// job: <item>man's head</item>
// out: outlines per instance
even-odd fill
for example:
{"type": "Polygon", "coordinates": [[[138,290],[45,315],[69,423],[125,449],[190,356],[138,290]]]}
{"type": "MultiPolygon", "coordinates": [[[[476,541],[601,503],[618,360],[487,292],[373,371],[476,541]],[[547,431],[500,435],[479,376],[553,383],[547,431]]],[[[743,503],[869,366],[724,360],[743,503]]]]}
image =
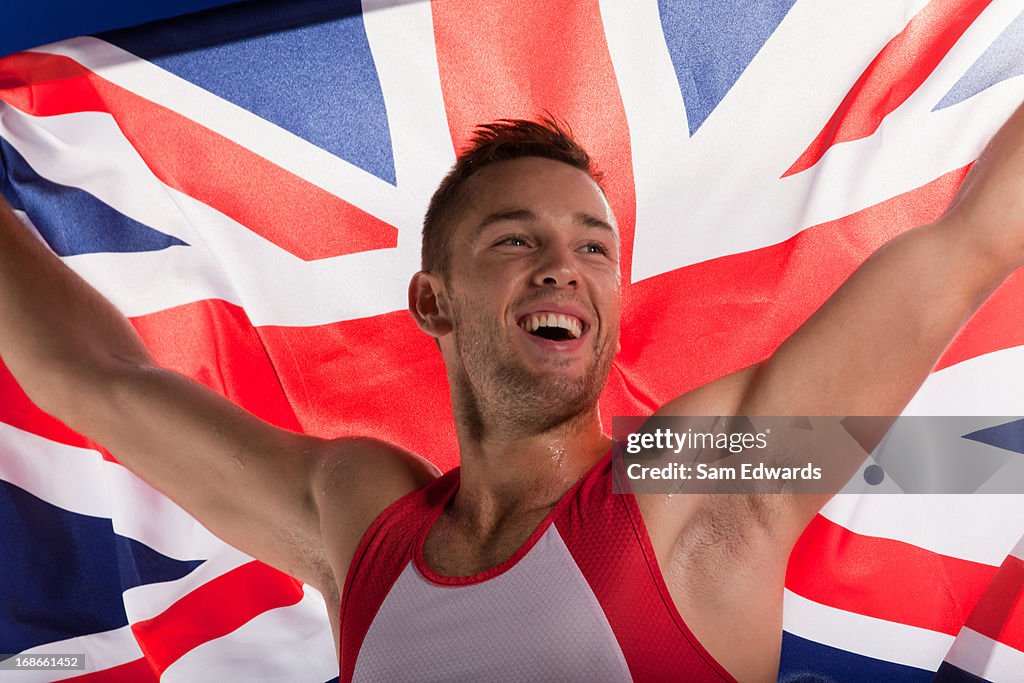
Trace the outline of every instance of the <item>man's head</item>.
{"type": "Polygon", "coordinates": [[[467,147],[460,155],[433,195],[425,216],[422,234],[421,270],[443,276],[447,274],[450,251],[450,227],[454,218],[465,206],[464,185],[476,173],[493,164],[525,157],[546,158],[561,162],[585,172],[600,186],[601,177],[585,149],[574,139],[567,127],[550,117],[543,117],[536,121],[513,119],[503,119],[477,127],[467,147]]]}
{"type": "Polygon", "coordinates": [[[456,414],[461,422],[480,431],[543,432],[584,414],[593,414],[618,343],[619,307],[618,237],[615,220],[585,151],[556,122],[503,121],[479,128],[475,139],[437,191],[424,224],[424,268],[410,283],[410,309],[422,329],[438,340],[452,385],[456,414]]]}

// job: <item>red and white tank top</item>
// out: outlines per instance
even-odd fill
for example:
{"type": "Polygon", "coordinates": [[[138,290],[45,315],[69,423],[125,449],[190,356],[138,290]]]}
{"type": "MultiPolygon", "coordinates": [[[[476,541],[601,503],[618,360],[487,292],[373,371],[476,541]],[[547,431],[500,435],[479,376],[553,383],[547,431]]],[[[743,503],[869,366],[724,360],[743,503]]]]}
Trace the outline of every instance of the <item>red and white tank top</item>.
{"type": "Polygon", "coordinates": [[[460,485],[457,469],[395,502],[376,519],[360,542],[347,576],[341,608],[340,681],[586,681],[688,681],[693,683],[734,681],[695,638],[679,614],[667,590],[634,496],[612,493],[612,460],[610,452],[568,491],[517,552],[499,565],[468,577],[445,577],[432,572],[422,557],[425,537],[460,485]]]}

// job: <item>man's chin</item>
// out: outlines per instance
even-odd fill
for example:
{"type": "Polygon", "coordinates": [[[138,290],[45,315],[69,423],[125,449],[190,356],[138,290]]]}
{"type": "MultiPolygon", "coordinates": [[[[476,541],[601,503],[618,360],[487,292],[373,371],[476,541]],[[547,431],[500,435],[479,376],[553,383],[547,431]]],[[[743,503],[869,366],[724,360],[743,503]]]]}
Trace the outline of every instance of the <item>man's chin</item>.
{"type": "Polygon", "coordinates": [[[560,396],[564,399],[568,395],[574,395],[588,384],[589,374],[576,368],[569,367],[565,364],[552,364],[548,367],[517,368],[507,367],[502,370],[500,379],[507,384],[517,387],[522,393],[539,397],[548,396],[554,399],[560,396]]]}
{"type": "Polygon", "coordinates": [[[515,411],[520,414],[531,413],[535,422],[546,424],[557,424],[592,409],[596,404],[600,394],[600,385],[595,385],[593,376],[566,372],[550,372],[546,373],[522,373],[513,381],[506,384],[507,388],[513,390],[508,397],[510,404],[516,404],[515,411]]]}

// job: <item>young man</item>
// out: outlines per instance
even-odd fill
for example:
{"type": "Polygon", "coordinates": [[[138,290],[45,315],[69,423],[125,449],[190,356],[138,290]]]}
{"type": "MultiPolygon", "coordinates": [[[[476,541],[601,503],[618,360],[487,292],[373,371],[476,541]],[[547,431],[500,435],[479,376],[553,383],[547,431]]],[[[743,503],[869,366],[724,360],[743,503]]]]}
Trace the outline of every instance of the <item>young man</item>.
{"type": "MultiPolygon", "coordinates": [[[[610,438],[601,429],[597,402],[618,345],[620,301],[619,244],[615,219],[585,152],[554,124],[507,121],[483,127],[434,197],[425,220],[423,267],[409,287],[410,310],[421,330],[435,339],[447,366],[462,468],[441,478],[430,464],[391,445],[369,439],[323,440],[271,427],[194,382],[157,367],[125,318],[29,235],[5,205],[0,216],[0,354],[30,397],[46,410],[108,448],[128,467],[175,500],[226,541],[318,588],[325,595],[340,656],[342,680],[775,680],[779,658],[784,573],[792,545],[827,495],[616,495],[611,492],[610,438]]],[[[1024,256],[1024,113],[1019,110],[988,146],[943,218],[895,239],[870,258],[827,303],[767,360],[678,398],[661,408],[659,415],[898,415],[958,329],[1024,256]]]]}

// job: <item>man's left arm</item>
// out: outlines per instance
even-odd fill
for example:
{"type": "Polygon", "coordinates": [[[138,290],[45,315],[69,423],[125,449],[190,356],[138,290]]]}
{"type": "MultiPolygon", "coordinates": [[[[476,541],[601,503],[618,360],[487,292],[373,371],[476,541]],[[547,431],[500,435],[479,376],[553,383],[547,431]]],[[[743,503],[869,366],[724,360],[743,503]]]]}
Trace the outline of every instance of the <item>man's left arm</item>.
{"type": "MultiPolygon", "coordinates": [[[[942,218],[903,234],[880,248],[766,361],[671,401],[658,412],[663,415],[725,414],[783,416],[898,416],[928,375],[954,336],[989,295],[1024,261],[1024,107],[1020,107],[986,147],[942,218]]],[[[800,505],[805,523],[823,501],[805,500],[800,505]]]]}
{"type": "Polygon", "coordinates": [[[930,372],[954,336],[992,292],[1024,261],[1024,106],[1015,113],[984,150],[944,215],[938,220],[897,237],[872,255],[845,284],[753,373],[737,407],[740,414],[803,415],[898,415],[930,372]]]}

